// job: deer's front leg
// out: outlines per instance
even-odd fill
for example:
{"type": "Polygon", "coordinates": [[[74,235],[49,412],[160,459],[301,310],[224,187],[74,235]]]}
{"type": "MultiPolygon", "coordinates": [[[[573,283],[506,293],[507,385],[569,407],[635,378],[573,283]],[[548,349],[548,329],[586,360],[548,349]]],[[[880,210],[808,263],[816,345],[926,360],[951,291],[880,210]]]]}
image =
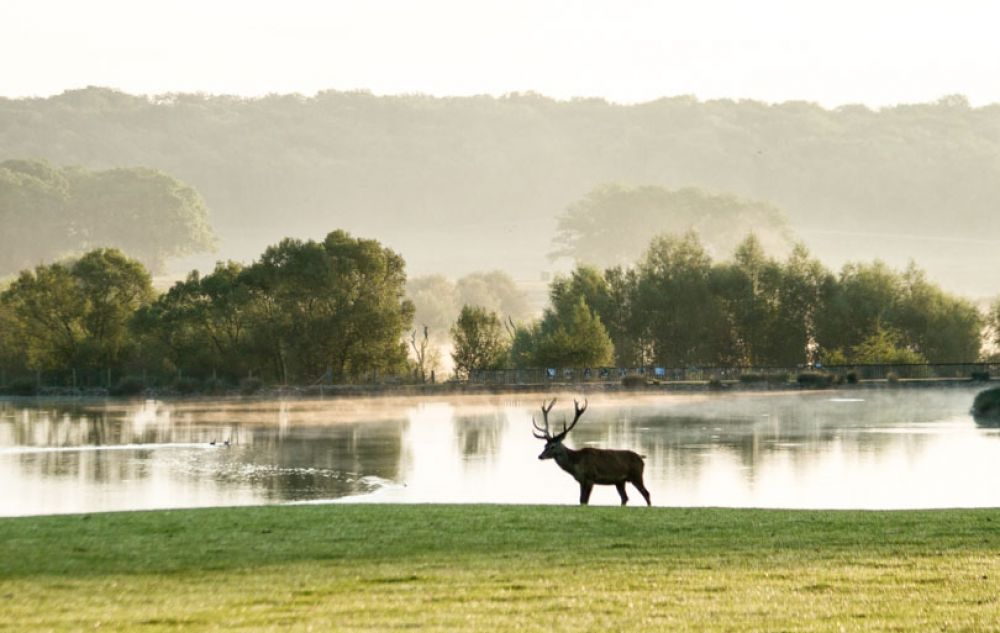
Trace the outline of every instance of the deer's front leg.
{"type": "Polygon", "coordinates": [[[621,505],[624,506],[628,503],[628,497],[625,488],[625,482],[620,482],[615,484],[621,499],[621,505]]]}
{"type": "Polygon", "coordinates": [[[588,505],[590,495],[593,487],[593,483],[581,483],[580,486],[581,487],[580,494],[580,505],[588,505]]]}

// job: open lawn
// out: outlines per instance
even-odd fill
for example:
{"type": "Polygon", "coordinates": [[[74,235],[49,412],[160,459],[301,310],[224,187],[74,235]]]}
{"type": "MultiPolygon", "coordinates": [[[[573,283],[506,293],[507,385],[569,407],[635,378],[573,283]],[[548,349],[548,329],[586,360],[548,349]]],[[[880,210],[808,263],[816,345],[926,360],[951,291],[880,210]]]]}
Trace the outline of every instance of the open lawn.
{"type": "Polygon", "coordinates": [[[0,519],[0,630],[251,630],[378,631],[395,630],[568,631],[935,630],[1000,631],[1000,510],[889,512],[851,512],[589,507],[331,505],[327,506],[281,506],[0,519]]]}

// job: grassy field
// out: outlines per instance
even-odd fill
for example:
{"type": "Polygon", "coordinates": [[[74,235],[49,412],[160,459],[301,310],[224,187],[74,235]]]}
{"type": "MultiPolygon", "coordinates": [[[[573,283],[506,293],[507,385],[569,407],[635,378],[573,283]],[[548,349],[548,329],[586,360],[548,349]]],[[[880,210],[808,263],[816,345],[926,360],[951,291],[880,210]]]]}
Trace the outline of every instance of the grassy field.
{"type": "Polygon", "coordinates": [[[934,630],[1000,631],[1000,510],[905,512],[839,512],[580,507],[332,505],[120,513],[0,520],[0,630],[245,630],[384,631],[393,630],[570,631],[934,630]]]}

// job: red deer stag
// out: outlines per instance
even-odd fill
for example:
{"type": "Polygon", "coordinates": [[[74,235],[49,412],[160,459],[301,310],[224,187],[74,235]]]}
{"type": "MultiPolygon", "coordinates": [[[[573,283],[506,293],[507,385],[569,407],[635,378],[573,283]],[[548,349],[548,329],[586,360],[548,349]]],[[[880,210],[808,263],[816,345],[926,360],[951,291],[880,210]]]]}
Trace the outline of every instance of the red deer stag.
{"type": "Polygon", "coordinates": [[[574,400],[575,418],[568,428],[564,420],[562,432],[552,436],[549,428],[548,415],[555,403],[554,398],[548,405],[542,404],[544,428],[539,426],[533,416],[532,421],[536,431],[534,437],[547,441],[544,450],[538,457],[541,460],[554,458],[559,467],[574,477],[580,483],[580,505],[587,505],[593,486],[597,484],[616,486],[621,499],[621,505],[625,506],[628,500],[625,488],[626,482],[631,482],[651,507],[650,494],[644,485],[642,476],[644,467],[643,457],[632,451],[589,448],[574,450],[564,446],[563,441],[570,430],[574,428],[587,406],[587,400],[582,407],[574,400]]]}

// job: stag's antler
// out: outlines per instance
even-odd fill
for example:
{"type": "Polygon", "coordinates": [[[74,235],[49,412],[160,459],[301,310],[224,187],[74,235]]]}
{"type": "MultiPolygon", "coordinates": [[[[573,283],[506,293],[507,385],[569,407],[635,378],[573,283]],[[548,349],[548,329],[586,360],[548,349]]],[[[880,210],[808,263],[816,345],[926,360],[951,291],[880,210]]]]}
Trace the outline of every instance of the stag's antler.
{"type": "Polygon", "coordinates": [[[574,398],[574,404],[575,416],[573,421],[567,427],[566,420],[563,421],[563,431],[554,436],[551,433],[548,419],[548,415],[557,400],[553,399],[547,405],[543,402],[541,409],[543,414],[544,428],[538,425],[534,417],[532,419],[534,428],[542,433],[533,432],[535,438],[549,440],[561,440],[573,429],[587,408],[588,403],[586,399],[582,408],[574,398]]]}
{"type": "Polygon", "coordinates": [[[544,402],[542,400],[542,418],[545,422],[545,428],[538,426],[538,422],[535,422],[535,416],[531,416],[531,424],[534,425],[535,429],[541,431],[541,436],[537,433],[533,433],[534,436],[541,440],[552,440],[552,434],[549,430],[549,411],[551,411],[557,400],[554,397],[547,407],[544,402]]]}
{"type": "Polygon", "coordinates": [[[544,401],[541,407],[543,414],[543,419],[545,424],[544,428],[538,426],[533,415],[532,418],[533,425],[537,431],[541,431],[544,435],[540,435],[537,433],[533,433],[536,438],[548,440],[552,438],[549,427],[548,415],[557,400],[554,397],[547,407],[544,401]]]}
{"type": "Polygon", "coordinates": [[[564,429],[560,436],[564,438],[567,433],[574,428],[580,418],[587,408],[588,402],[586,398],[583,407],[579,406],[578,402],[574,398],[574,404],[575,416],[573,421],[567,429],[564,419],[563,425],[564,429]]]}

